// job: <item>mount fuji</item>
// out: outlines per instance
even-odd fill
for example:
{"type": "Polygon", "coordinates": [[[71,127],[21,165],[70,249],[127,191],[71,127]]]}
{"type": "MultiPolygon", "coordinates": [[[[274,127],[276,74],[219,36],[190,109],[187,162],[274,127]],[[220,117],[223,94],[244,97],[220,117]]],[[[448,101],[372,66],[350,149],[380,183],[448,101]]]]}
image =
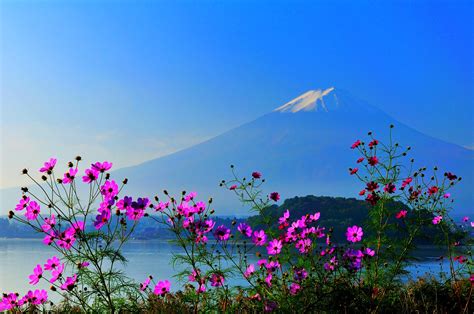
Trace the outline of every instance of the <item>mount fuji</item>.
{"type": "MultiPolygon", "coordinates": [[[[378,140],[388,140],[389,125],[394,124],[393,138],[402,145],[413,147],[406,160],[415,159],[415,166],[431,168],[437,165],[442,173],[448,170],[464,178],[452,191],[455,202],[454,216],[460,216],[468,213],[474,204],[474,198],[472,193],[474,174],[474,151],[423,134],[397,121],[375,107],[353,97],[348,92],[332,88],[309,91],[257,119],[226,132],[207,141],[169,155],[148,161],[136,166],[116,170],[112,173],[116,180],[126,177],[130,180],[124,193],[139,196],[162,195],[163,188],[177,196],[182,190],[196,191],[201,198],[213,197],[216,212],[221,215],[244,215],[249,213],[235,199],[234,195],[219,187],[220,180],[231,178],[230,165],[235,165],[238,175],[247,176],[253,171],[261,171],[267,180],[264,186],[266,192],[278,191],[285,198],[310,194],[317,195],[355,197],[361,188],[361,183],[348,173],[348,167],[354,167],[358,154],[348,148],[358,138],[365,138],[368,131],[372,131],[378,140]]],[[[17,189],[11,202],[16,202],[19,194],[17,189]]],[[[2,190],[3,200],[10,200],[2,190]]],[[[1,204],[12,208],[13,204],[1,204]]]]}
{"type": "Polygon", "coordinates": [[[459,214],[468,212],[474,204],[474,199],[472,194],[474,167],[474,151],[423,134],[395,120],[377,108],[355,98],[346,92],[332,88],[311,90],[279,107],[272,112],[200,144],[170,155],[149,161],[137,166],[117,170],[115,174],[130,179],[130,187],[134,186],[139,189],[133,191],[144,193],[158,193],[164,188],[178,194],[181,190],[196,191],[204,198],[212,196],[219,214],[246,214],[245,210],[235,202],[233,195],[218,186],[220,181],[231,177],[229,165],[234,164],[239,175],[248,176],[253,171],[257,170],[263,173],[267,180],[265,187],[267,192],[279,191],[283,198],[310,194],[319,195],[354,197],[361,188],[361,182],[348,174],[348,167],[354,167],[357,154],[348,148],[354,141],[372,131],[379,140],[387,140],[390,124],[395,124],[394,137],[400,144],[413,147],[409,156],[416,159],[415,165],[430,167],[438,166],[441,171],[451,171],[463,177],[462,182],[452,190],[456,200],[456,210],[459,214]]]}

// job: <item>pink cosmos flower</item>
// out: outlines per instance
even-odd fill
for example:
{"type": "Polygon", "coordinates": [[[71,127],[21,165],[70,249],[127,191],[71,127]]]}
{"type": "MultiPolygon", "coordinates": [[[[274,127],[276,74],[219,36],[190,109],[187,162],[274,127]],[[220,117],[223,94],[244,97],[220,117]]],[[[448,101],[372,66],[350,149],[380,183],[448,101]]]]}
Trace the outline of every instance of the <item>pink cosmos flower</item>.
{"type": "Polygon", "coordinates": [[[318,212],[314,213],[315,214],[309,216],[309,220],[312,222],[314,222],[318,220],[319,220],[320,216],[320,212],[318,212]]]}
{"type": "Polygon", "coordinates": [[[47,292],[44,290],[39,290],[31,291],[31,290],[19,301],[19,305],[21,305],[27,303],[34,305],[38,305],[42,304],[46,302],[48,298],[47,292]]]}
{"type": "Polygon", "coordinates": [[[69,169],[65,174],[64,172],[64,176],[62,180],[62,183],[65,184],[71,183],[75,178],[76,174],[77,174],[78,170],[77,168],[69,168],[69,169]]]}
{"type": "Polygon", "coordinates": [[[77,274],[75,274],[71,277],[67,277],[63,284],[59,287],[63,290],[72,291],[75,287],[75,286],[77,279],[77,274]]]}
{"type": "Polygon", "coordinates": [[[23,196],[19,201],[15,208],[16,211],[20,211],[26,208],[27,208],[29,201],[30,203],[30,198],[25,196],[23,196]]]}
{"type": "Polygon", "coordinates": [[[431,195],[436,194],[439,190],[440,189],[436,186],[433,186],[428,189],[428,194],[431,195]]]}
{"type": "Polygon", "coordinates": [[[406,210],[402,210],[400,211],[394,216],[398,219],[405,218],[407,214],[407,211],[406,210]]]}
{"type": "Polygon", "coordinates": [[[81,269],[88,267],[90,264],[89,262],[85,261],[83,262],[82,262],[78,264],[78,268],[81,269]]]}
{"type": "Polygon", "coordinates": [[[46,217],[44,219],[44,223],[41,227],[44,232],[46,232],[52,229],[56,224],[56,219],[54,214],[52,214],[50,218],[46,217]]]}
{"type": "Polygon", "coordinates": [[[197,195],[197,193],[195,192],[191,192],[183,199],[187,202],[188,202],[194,199],[197,195]]]}
{"type": "Polygon", "coordinates": [[[355,225],[351,227],[348,227],[347,229],[346,236],[348,241],[353,242],[357,242],[361,241],[363,235],[363,231],[362,228],[355,225]]]}
{"type": "Polygon", "coordinates": [[[261,177],[261,173],[256,171],[252,173],[252,177],[255,179],[260,179],[261,177]]]}
{"type": "Polygon", "coordinates": [[[101,173],[105,172],[106,171],[110,170],[113,164],[110,162],[104,161],[103,163],[97,162],[93,164],[91,164],[92,169],[93,169],[101,173]]]}
{"type": "Polygon", "coordinates": [[[269,198],[274,201],[277,202],[280,198],[280,196],[278,192],[272,192],[271,194],[270,192],[269,198]]]}
{"type": "Polygon", "coordinates": [[[34,273],[30,275],[29,278],[30,279],[29,284],[36,285],[42,277],[43,271],[42,266],[38,264],[34,269],[33,272],[34,273]]]}
{"type": "Polygon", "coordinates": [[[300,285],[296,283],[292,283],[290,286],[290,293],[291,295],[295,295],[300,291],[301,287],[300,285]]]}
{"type": "Polygon", "coordinates": [[[251,237],[252,233],[252,229],[251,228],[248,224],[244,223],[240,223],[237,229],[238,229],[239,233],[240,232],[247,237],[251,237]]]}
{"type": "Polygon", "coordinates": [[[367,248],[364,250],[364,254],[367,256],[371,256],[372,258],[375,254],[375,251],[369,248],[367,248]]]}
{"type": "Polygon", "coordinates": [[[211,282],[211,286],[215,287],[219,287],[224,285],[224,282],[225,280],[223,275],[215,273],[213,273],[210,278],[209,281],[211,282]]]}
{"type": "Polygon", "coordinates": [[[359,140],[356,141],[352,144],[350,148],[353,149],[354,149],[361,145],[361,141],[359,140]]]}
{"type": "Polygon", "coordinates": [[[46,172],[50,173],[54,168],[56,164],[57,160],[58,159],[52,158],[50,158],[50,160],[46,162],[45,162],[43,167],[38,170],[41,172],[46,172]]]}
{"type": "Polygon", "coordinates": [[[64,264],[59,264],[53,269],[51,273],[52,277],[50,281],[52,283],[53,283],[57,280],[62,277],[62,274],[64,270],[65,264],[63,263],[64,264]]]}
{"type": "Polygon", "coordinates": [[[158,211],[162,212],[163,211],[167,208],[168,208],[170,203],[168,202],[160,202],[156,205],[155,206],[155,210],[158,211]]]}
{"type": "Polygon", "coordinates": [[[230,186],[229,190],[235,190],[237,187],[237,185],[234,185],[230,186]]]}
{"type": "Polygon", "coordinates": [[[82,181],[85,183],[90,183],[98,179],[99,173],[97,170],[93,169],[86,169],[85,172],[85,176],[82,177],[82,181]]]}
{"type": "Polygon", "coordinates": [[[349,171],[350,171],[350,175],[353,175],[357,173],[359,169],[357,168],[350,168],[349,171]]]}
{"type": "Polygon", "coordinates": [[[18,306],[19,306],[18,295],[15,293],[11,293],[9,294],[5,294],[1,300],[0,298],[0,312],[7,311],[14,309],[18,306]]]}
{"type": "Polygon", "coordinates": [[[369,165],[374,166],[378,164],[379,162],[378,158],[376,157],[378,156],[371,156],[373,157],[369,157],[368,160],[369,165]]]}
{"type": "Polygon", "coordinates": [[[359,163],[360,163],[366,158],[362,157],[359,157],[361,158],[358,158],[356,162],[359,163]]]}
{"type": "Polygon", "coordinates": [[[214,233],[215,238],[219,241],[227,241],[230,237],[230,229],[228,228],[223,225],[217,227],[214,233]]]}
{"type": "Polygon", "coordinates": [[[28,220],[35,220],[39,214],[40,212],[40,205],[35,201],[31,201],[28,206],[26,212],[25,216],[27,219],[28,220]]]}
{"type": "Polygon", "coordinates": [[[99,230],[100,229],[109,221],[111,217],[111,213],[110,209],[101,207],[100,209],[99,207],[99,214],[97,215],[93,224],[94,224],[95,229],[99,230]]]}
{"type": "Polygon", "coordinates": [[[167,294],[170,290],[171,283],[167,280],[163,280],[165,281],[159,281],[156,285],[154,289],[154,294],[157,295],[163,296],[167,294]]]}
{"type": "Polygon", "coordinates": [[[55,269],[59,266],[60,262],[59,258],[55,256],[54,256],[47,260],[46,264],[44,264],[44,269],[47,270],[51,270],[55,269]]]}
{"type": "Polygon", "coordinates": [[[440,216],[435,216],[432,221],[433,224],[436,225],[440,223],[443,217],[439,215],[440,216]]]}
{"type": "Polygon", "coordinates": [[[469,217],[468,216],[464,216],[462,219],[463,222],[468,222],[469,221],[469,217]]]}
{"type": "Polygon", "coordinates": [[[258,231],[254,231],[252,238],[253,243],[257,246],[264,246],[266,242],[267,238],[267,237],[264,231],[262,230],[258,231]]]}
{"type": "Polygon", "coordinates": [[[101,193],[104,197],[104,198],[108,200],[111,199],[117,195],[119,190],[118,186],[114,180],[107,180],[101,187],[101,193]]]}
{"type": "Polygon", "coordinates": [[[384,187],[384,191],[387,193],[391,194],[395,192],[396,191],[396,187],[393,183],[389,183],[384,187]]]}
{"type": "Polygon", "coordinates": [[[365,194],[366,190],[364,189],[365,190],[361,190],[358,194],[361,196],[363,196],[365,194]]]}
{"type": "Polygon", "coordinates": [[[443,198],[447,199],[451,197],[451,194],[449,193],[445,193],[443,196],[443,198]]]}
{"type": "Polygon", "coordinates": [[[336,257],[334,255],[329,261],[324,264],[324,269],[327,271],[333,271],[338,264],[338,261],[336,257]]]}
{"type": "Polygon", "coordinates": [[[277,239],[273,239],[273,240],[269,242],[267,247],[267,251],[269,255],[276,255],[280,253],[282,248],[282,241],[277,239]]]}
{"type": "Polygon", "coordinates": [[[283,224],[287,222],[290,216],[290,213],[288,209],[283,213],[283,216],[279,218],[278,222],[280,223],[278,224],[283,224]]]}
{"type": "Polygon", "coordinates": [[[199,269],[195,270],[194,268],[193,270],[189,276],[188,275],[188,280],[192,282],[196,282],[198,277],[202,276],[201,275],[201,273],[199,269]]]}
{"type": "Polygon", "coordinates": [[[300,253],[304,254],[309,252],[311,248],[312,243],[311,239],[307,238],[306,239],[302,239],[297,241],[295,245],[295,246],[300,252],[300,253]]]}
{"type": "Polygon", "coordinates": [[[294,279],[297,281],[301,281],[307,278],[308,276],[308,272],[303,268],[296,268],[294,272],[294,279]]]}
{"type": "Polygon", "coordinates": [[[254,264],[250,264],[246,269],[245,273],[244,271],[244,277],[246,278],[248,278],[255,272],[255,268],[254,264]]]}
{"type": "Polygon", "coordinates": [[[271,287],[272,286],[272,282],[271,282],[273,278],[273,277],[272,273],[268,273],[265,279],[265,281],[268,287],[271,287]]]}
{"type": "Polygon", "coordinates": [[[116,207],[120,210],[128,210],[130,207],[131,209],[132,201],[133,201],[132,197],[125,196],[124,198],[119,200],[116,205],[116,207]]]}
{"type": "Polygon", "coordinates": [[[410,177],[409,177],[404,180],[403,181],[401,187],[404,188],[411,183],[413,179],[410,177]]]}
{"type": "Polygon", "coordinates": [[[147,277],[143,283],[140,283],[140,291],[143,291],[147,289],[150,283],[151,279],[150,275],[149,277],[147,277]]]}

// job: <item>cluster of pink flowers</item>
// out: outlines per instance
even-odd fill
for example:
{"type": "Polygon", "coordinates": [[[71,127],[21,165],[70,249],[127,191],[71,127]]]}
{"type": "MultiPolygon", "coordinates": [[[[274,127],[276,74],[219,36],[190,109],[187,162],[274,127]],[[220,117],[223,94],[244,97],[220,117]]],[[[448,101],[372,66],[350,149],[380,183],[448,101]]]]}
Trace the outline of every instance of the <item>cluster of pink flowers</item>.
{"type": "Polygon", "coordinates": [[[26,311],[31,306],[38,306],[47,302],[48,300],[48,295],[47,291],[43,290],[36,290],[32,291],[30,289],[21,299],[17,293],[12,293],[4,294],[3,298],[0,301],[0,312],[7,311],[11,311],[15,312],[17,311],[21,312],[26,311]]]}
{"type": "MultiPolygon", "coordinates": [[[[59,280],[59,285],[60,289],[68,291],[72,290],[75,286],[77,279],[77,274],[75,274],[71,277],[66,277],[65,280],[63,274],[64,272],[65,264],[61,262],[57,256],[52,256],[43,266],[43,267],[39,264],[33,269],[33,273],[29,276],[30,284],[35,285],[43,278],[49,282],[49,283],[54,284],[59,280]],[[44,278],[44,271],[49,271],[51,275],[50,279],[44,278]]],[[[87,267],[88,263],[86,262],[82,262],[80,267],[87,267]]]]}

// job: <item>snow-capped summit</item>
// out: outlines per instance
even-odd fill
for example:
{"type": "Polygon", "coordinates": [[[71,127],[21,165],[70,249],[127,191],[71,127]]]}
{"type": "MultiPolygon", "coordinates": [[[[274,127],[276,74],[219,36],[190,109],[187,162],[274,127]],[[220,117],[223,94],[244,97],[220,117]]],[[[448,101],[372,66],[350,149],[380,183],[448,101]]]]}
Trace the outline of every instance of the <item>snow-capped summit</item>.
{"type": "Polygon", "coordinates": [[[303,94],[281,106],[274,110],[278,112],[286,112],[295,113],[301,111],[323,111],[327,112],[331,110],[339,108],[339,101],[335,91],[335,87],[331,87],[324,90],[323,89],[311,90],[303,94]]]}

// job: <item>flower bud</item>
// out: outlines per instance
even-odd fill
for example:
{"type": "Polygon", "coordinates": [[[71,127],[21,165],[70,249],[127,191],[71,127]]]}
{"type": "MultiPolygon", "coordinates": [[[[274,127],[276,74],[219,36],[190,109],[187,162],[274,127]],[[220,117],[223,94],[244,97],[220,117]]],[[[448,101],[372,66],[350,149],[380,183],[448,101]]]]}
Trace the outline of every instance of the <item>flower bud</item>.
{"type": "Polygon", "coordinates": [[[22,174],[27,174],[28,172],[28,171],[25,167],[22,171],[22,174]]]}
{"type": "Polygon", "coordinates": [[[106,180],[110,179],[110,173],[106,173],[105,178],[106,180]]]}
{"type": "Polygon", "coordinates": [[[168,195],[168,192],[169,191],[165,190],[162,192],[166,195],[168,195]]]}
{"type": "Polygon", "coordinates": [[[68,163],[68,167],[71,168],[74,166],[72,162],[70,160],[68,163]]]}
{"type": "Polygon", "coordinates": [[[128,183],[128,179],[126,177],[122,182],[124,185],[128,183]]]}
{"type": "Polygon", "coordinates": [[[14,215],[14,212],[10,210],[8,216],[9,219],[12,219],[14,215]]]}
{"type": "Polygon", "coordinates": [[[28,188],[26,187],[22,187],[21,190],[22,191],[25,193],[28,192],[28,188]]]}
{"type": "Polygon", "coordinates": [[[48,180],[46,179],[48,178],[44,175],[40,178],[44,181],[48,180]]]}
{"type": "Polygon", "coordinates": [[[75,160],[77,161],[81,161],[82,157],[81,159],[81,156],[76,156],[75,160]]]}

